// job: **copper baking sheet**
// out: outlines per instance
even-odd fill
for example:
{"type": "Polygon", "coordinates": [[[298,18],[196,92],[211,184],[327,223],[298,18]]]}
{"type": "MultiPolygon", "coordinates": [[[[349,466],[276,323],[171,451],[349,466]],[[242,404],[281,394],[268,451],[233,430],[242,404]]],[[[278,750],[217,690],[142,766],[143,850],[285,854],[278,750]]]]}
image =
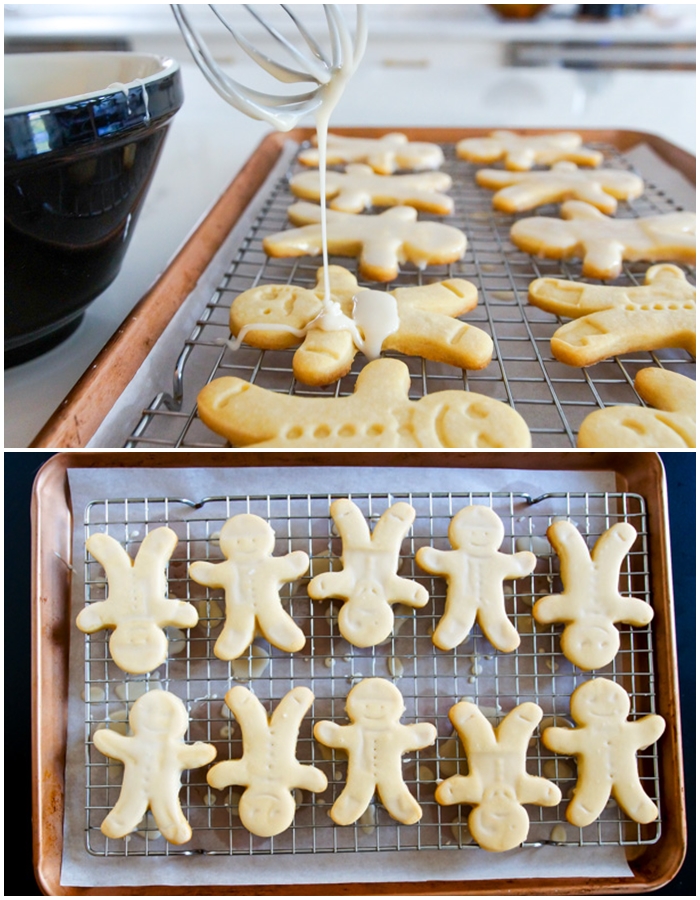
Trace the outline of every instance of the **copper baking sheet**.
{"type": "MultiPolygon", "coordinates": [[[[469,375],[469,387],[515,405],[531,424],[535,447],[574,446],[576,428],[585,414],[605,404],[641,402],[631,387],[635,371],[645,365],[664,365],[687,374],[694,374],[693,358],[683,352],[663,351],[659,354],[636,354],[622,364],[616,359],[586,370],[563,366],[550,358],[546,338],[556,319],[526,305],[526,274],[508,270],[488,246],[481,261],[477,247],[483,233],[485,213],[479,209],[470,217],[476,267],[468,262],[454,274],[479,281],[483,300],[469,320],[490,330],[496,340],[496,358],[486,371],[469,375]]],[[[123,403],[122,395],[175,313],[185,302],[220,246],[249,205],[262,207],[267,200],[258,193],[283,151],[287,139],[301,143],[311,137],[311,129],[299,129],[286,135],[272,134],[266,138],[151,291],[140,302],[31,445],[37,447],[86,447],[107,415],[123,403]]],[[[216,357],[222,355],[221,342],[226,339],[225,314],[234,292],[252,286],[236,275],[222,289],[221,299],[203,302],[202,317],[194,335],[186,339],[185,348],[174,346],[164,371],[160,399],[141,395],[133,412],[133,429],[96,446],[161,447],[225,447],[224,441],[203,427],[196,417],[195,394],[211,375],[193,374],[192,350],[213,360],[215,374],[223,374],[216,357]],[[165,395],[172,390],[169,373],[180,358],[183,362],[187,404],[172,404],[165,395]],[[162,428],[153,430],[153,422],[161,422],[162,428]]],[[[696,164],[692,155],[651,134],[628,131],[580,131],[585,142],[607,148],[625,166],[623,154],[642,144],[693,184],[696,164]]],[[[276,390],[295,391],[288,359],[270,355],[266,365],[259,352],[241,351],[240,360],[225,360],[227,374],[240,374],[276,390]]],[[[459,369],[446,374],[412,363],[413,386],[421,391],[468,386],[459,369]]],[[[482,129],[404,129],[411,139],[435,141],[451,147],[460,138],[487,133],[482,129]]],[[[675,208],[671,198],[650,188],[649,212],[675,208]]],[[[319,262],[311,259],[304,272],[295,266],[290,277],[310,279],[319,262]]],[[[570,278],[574,270],[558,264],[547,268],[546,275],[570,278]]],[[[339,129],[335,132],[367,136],[384,133],[386,129],[339,129]]],[[[343,393],[351,392],[359,361],[338,389],[343,393]]],[[[489,239],[492,245],[508,239],[500,228],[489,239]]],[[[627,272],[634,284],[643,268],[627,272]]],[[[284,220],[275,208],[278,229],[284,220]]],[[[407,271],[402,282],[415,276],[407,271]]]]}
{"type": "MultiPolygon", "coordinates": [[[[588,880],[572,879],[458,883],[450,882],[359,884],[342,885],[342,893],[460,893],[498,895],[504,892],[562,894],[595,893],[638,893],[659,887],[673,876],[683,859],[686,840],[674,634],[663,469],[656,454],[577,453],[573,454],[501,453],[384,453],[286,454],[272,452],[264,455],[245,453],[236,456],[236,466],[334,466],[358,468],[365,466],[422,466],[501,469],[511,474],[519,469],[598,470],[616,473],[617,490],[642,495],[646,506],[649,562],[649,590],[655,606],[653,641],[656,675],[656,701],[669,726],[658,747],[662,831],[657,843],[627,848],[633,878],[588,880]]],[[[138,466],[182,468],[230,465],[231,456],[219,453],[88,453],[56,455],[38,474],[33,497],[33,737],[35,852],[37,878],[48,894],[118,893],[187,894],[191,889],[150,887],[116,888],[106,891],[61,886],[60,881],[63,818],[65,802],[63,790],[68,683],[67,674],[71,549],[73,517],[66,479],[69,468],[138,466]]],[[[198,893],[248,893],[245,884],[223,888],[202,886],[198,893]]],[[[327,885],[297,885],[293,893],[326,893],[327,885]]],[[[281,892],[272,886],[261,892],[281,892]]]]}

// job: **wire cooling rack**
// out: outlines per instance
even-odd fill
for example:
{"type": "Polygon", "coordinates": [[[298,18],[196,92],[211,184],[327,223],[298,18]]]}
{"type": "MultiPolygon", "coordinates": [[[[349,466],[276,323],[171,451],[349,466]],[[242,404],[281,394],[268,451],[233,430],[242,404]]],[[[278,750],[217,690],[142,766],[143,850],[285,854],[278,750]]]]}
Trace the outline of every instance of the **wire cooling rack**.
{"type": "MultiPolygon", "coordinates": [[[[651,627],[620,626],[621,649],[611,664],[595,673],[582,672],[566,660],[559,649],[560,626],[537,626],[530,613],[536,598],[561,590],[558,561],[544,536],[549,523],[561,516],[574,522],[591,549],[598,537],[617,522],[630,522],[639,534],[621,569],[620,591],[651,603],[647,518],[644,497],[629,493],[567,493],[533,497],[516,493],[376,493],[351,495],[373,527],[380,515],[397,500],[411,503],[418,515],[401,547],[399,574],[425,584],[431,598],[422,610],[394,607],[397,621],[391,638],[367,650],[353,647],[340,636],[336,619],[338,601],[311,601],[306,590],[310,576],[340,568],[341,543],[329,514],[330,494],[302,494],[212,497],[197,501],[175,498],[94,501],[85,509],[84,536],[106,531],[134,555],[148,530],[168,524],[180,539],[167,570],[170,594],[197,605],[201,621],[190,632],[169,630],[170,650],[166,663],[148,676],[128,677],[111,662],[105,631],[85,636],[85,835],[87,851],[96,856],[255,855],[394,850],[449,849],[475,846],[466,826],[467,807],[438,805],[433,798],[437,781],[467,769],[448,718],[449,707],[463,698],[475,702],[494,725],[520,702],[535,701],[545,714],[528,750],[527,772],[552,779],[565,797],[557,808],[528,807],[531,825],[526,847],[552,843],[574,845],[638,845],[657,841],[661,824],[639,825],[627,819],[612,800],[594,824],[580,830],[567,823],[563,813],[575,781],[575,761],[546,751],[538,737],[545,725],[569,722],[569,696],[577,685],[597,674],[617,681],[629,692],[633,718],[656,712],[651,627]],[[193,839],[181,848],[169,844],[160,836],[149,813],[136,832],[122,840],[106,839],[99,827],[119,796],[122,766],[99,754],[92,741],[95,730],[105,727],[126,731],[129,708],[139,693],[164,688],[181,697],[191,717],[187,741],[203,740],[215,744],[218,761],[242,756],[241,731],[222,700],[227,690],[237,683],[247,685],[270,711],[292,686],[307,685],[316,699],[302,726],[296,755],[302,763],[317,765],[328,775],[329,788],[321,794],[297,792],[298,807],[293,825],[281,835],[266,840],[251,835],[239,822],[236,803],[243,789],[209,790],[205,768],[184,771],[181,803],[193,830],[193,839]],[[327,812],[344,785],[346,762],[312,740],[313,724],[323,718],[346,724],[344,705],[348,690],[362,678],[379,676],[395,682],[407,706],[402,722],[431,721],[439,731],[436,745],[404,757],[404,779],[424,811],[418,824],[401,826],[377,803],[353,826],[335,827],[327,812]],[[212,648],[223,622],[223,592],[202,587],[188,578],[188,564],[200,559],[222,560],[217,535],[227,518],[245,511],[268,521],[276,533],[275,556],[302,549],[311,557],[308,575],[281,590],[282,603],[306,635],[306,646],[290,655],[257,638],[247,655],[231,663],[216,659],[212,648]],[[533,575],[505,583],[506,611],[522,638],[515,653],[498,653],[476,627],[464,643],[449,653],[435,649],[431,637],[445,604],[445,581],[426,575],[414,563],[417,549],[427,544],[448,550],[447,528],[453,515],[470,503],[491,506],[504,523],[503,553],[532,548],[539,560],[533,575]]],[[[86,553],[84,561],[86,604],[105,599],[106,583],[103,568],[86,553]]],[[[644,790],[659,803],[658,755],[654,746],[638,754],[644,790]]]]}
{"type": "MultiPolygon", "coordinates": [[[[456,158],[453,144],[446,144],[444,169],[453,179],[454,214],[444,220],[465,232],[470,245],[463,260],[448,266],[432,266],[421,272],[408,266],[395,281],[382,287],[358,278],[360,285],[390,289],[458,277],[472,281],[479,290],[479,306],[464,318],[492,336],[495,348],[492,363],[479,372],[466,372],[447,365],[397,355],[410,367],[412,399],[440,390],[469,389],[512,405],[530,426],[534,447],[572,447],[582,420],[595,409],[618,404],[645,405],[632,386],[639,369],[655,365],[695,378],[694,360],[686,351],[670,349],[619,356],[582,370],[559,362],[551,355],[550,338],[564,320],[527,304],[528,286],[537,277],[555,277],[595,283],[580,276],[580,262],[536,259],[512,246],[508,235],[516,217],[492,210],[493,192],[477,185],[474,176],[478,166],[456,158]]],[[[196,395],[211,378],[233,375],[281,393],[310,396],[343,396],[353,393],[356,377],[366,360],[359,353],[348,376],[328,388],[312,388],[295,381],[292,370],[293,351],[262,351],[244,346],[235,352],[228,348],[230,307],[236,295],[262,284],[292,284],[313,288],[320,259],[269,259],[261,248],[264,237],[287,228],[287,209],[295,200],[288,188],[289,177],[302,168],[295,160],[260,203],[258,214],[238,250],[222,271],[218,286],[210,297],[202,299],[202,313],[176,359],[174,380],[148,404],[124,445],[128,447],[226,447],[224,439],[212,433],[197,417],[196,395]]],[[[620,203],[616,217],[638,217],[670,212],[679,208],[673,198],[647,179],[644,195],[632,203],[620,203]]],[[[647,263],[626,263],[616,285],[642,284],[647,263]]],[[[631,163],[613,146],[591,144],[604,152],[606,167],[632,169],[631,163]]],[[[331,256],[330,262],[357,272],[356,260],[331,256]]],[[[558,204],[524,215],[558,216],[558,204]]],[[[422,220],[441,218],[420,213],[422,220]]]]}

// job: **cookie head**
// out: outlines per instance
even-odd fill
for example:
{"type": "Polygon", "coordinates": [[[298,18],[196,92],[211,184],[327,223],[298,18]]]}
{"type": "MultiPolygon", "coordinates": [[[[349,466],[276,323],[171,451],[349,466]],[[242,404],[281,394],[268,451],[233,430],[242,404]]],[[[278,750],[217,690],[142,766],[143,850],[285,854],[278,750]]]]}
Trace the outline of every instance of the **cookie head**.
{"type": "Polygon", "coordinates": [[[597,678],[585,683],[575,690],[571,698],[571,714],[577,723],[591,726],[602,725],[609,721],[618,722],[626,720],[630,710],[630,700],[625,690],[619,685],[604,678],[597,678]]]}
{"type": "Polygon", "coordinates": [[[338,621],[342,634],[356,646],[372,646],[376,641],[377,635],[387,636],[392,630],[394,623],[394,616],[391,607],[385,600],[385,593],[381,585],[368,578],[359,581],[348,598],[348,602],[343,605],[338,614],[338,621]]]}
{"type": "Polygon", "coordinates": [[[124,621],[113,631],[109,642],[110,652],[114,660],[121,669],[132,674],[144,674],[158,668],[168,656],[168,639],[164,632],[155,622],[142,619],[124,621]]]}
{"type": "Polygon", "coordinates": [[[398,722],[405,709],[402,696],[397,687],[387,680],[379,678],[367,678],[354,687],[348,695],[346,703],[346,710],[350,719],[363,727],[375,730],[380,730],[390,724],[398,722]]]}
{"type": "Polygon", "coordinates": [[[619,650],[620,642],[619,632],[611,621],[603,616],[586,616],[585,618],[567,625],[564,630],[561,637],[561,648],[566,658],[588,671],[604,667],[613,659],[619,650]]]}
{"type": "Polygon", "coordinates": [[[486,556],[500,549],[504,536],[504,528],[499,516],[488,507],[482,506],[470,506],[461,510],[453,519],[449,528],[449,534],[452,544],[474,556],[486,556]]]}
{"type": "Polygon", "coordinates": [[[260,837],[269,837],[279,834],[288,828],[292,823],[296,809],[294,799],[290,791],[282,786],[266,781],[264,785],[259,787],[251,786],[241,796],[238,807],[239,816],[243,825],[250,831],[260,837]]]}
{"type": "Polygon", "coordinates": [[[180,700],[175,696],[164,691],[152,691],[144,694],[135,702],[129,716],[129,723],[133,732],[143,734],[147,733],[167,737],[181,738],[187,729],[188,725],[188,717],[186,709],[180,700]]]}
{"type": "Polygon", "coordinates": [[[228,557],[244,555],[258,556],[271,554],[274,549],[275,539],[274,532],[267,522],[257,516],[249,514],[240,514],[228,520],[221,530],[220,537],[220,546],[224,554],[228,557]]]}
{"type": "Polygon", "coordinates": [[[482,802],[472,810],[468,820],[470,830],[482,848],[491,851],[503,851],[517,847],[527,839],[530,823],[528,814],[518,801],[513,790],[504,784],[485,790],[482,802]]]}

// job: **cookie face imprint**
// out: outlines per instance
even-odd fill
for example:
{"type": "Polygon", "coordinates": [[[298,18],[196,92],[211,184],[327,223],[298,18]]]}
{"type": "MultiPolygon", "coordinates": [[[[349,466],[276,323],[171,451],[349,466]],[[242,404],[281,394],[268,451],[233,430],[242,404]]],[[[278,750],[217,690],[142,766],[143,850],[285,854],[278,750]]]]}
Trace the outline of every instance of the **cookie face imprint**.
{"type": "MultiPolygon", "coordinates": [[[[363,164],[354,164],[346,167],[345,172],[327,171],[326,176],[326,195],[329,201],[328,206],[332,209],[348,213],[359,213],[371,207],[389,207],[403,205],[410,206],[418,210],[438,215],[450,215],[454,209],[454,201],[444,192],[450,189],[453,179],[445,172],[426,172],[415,174],[377,175],[371,167],[363,164]]],[[[319,203],[321,191],[320,173],[313,171],[299,173],[290,180],[290,188],[294,196],[319,203]]]]}
{"type": "Polygon", "coordinates": [[[476,620],[489,641],[498,649],[504,652],[514,651],[520,645],[520,636],[506,615],[503,581],[526,576],[535,569],[536,556],[528,550],[506,555],[499,550],[504,538],[503,522],[494,511],[485,506],[468,506],[458,512],[452,520],[448,529],[448,537],[454,550],[446,551],[430,547],[421,547],[416,554],[417,564],[427,572],[445,577],[447,584],[445,611],[432,636],[433,643],[442,650],[450,650],[462,643],[468,636],[476,620]]]}
{"type": "Polygon", "coordinates": [[[643,286],[622,287],[583,284],[565,280],[546,278],[538,279],[529,285],[529,302],[543,310],[576,320],[559,327],[551,339],[552,354],[560,361],[575,366],[588,366],[612,356],[639,351],[648,351],[666,348],[682,348],[694,356],[696,349],[696,289],[686,279],[681,269],[672,265],[656,265],[647,270],[643,286]]]}
{"type": "Polygon", "coordinates": [[[641,196],[644,190],[644,181],[631,171],[606,169],[581,170],[574,163],[562,161],[555,164],[549,171],[513,172],[487,169],[476,171],[476,180],[479,185],[496,191],[492,201],[495,209],[509,213],[528,211],[543,205],[575,199],[589,203],[604,213],[612,215],[617,211],[617,200],[632,200],[641,196]]]}
{"type": "Polygon", "coordinates": [[[433,745],[437,736],[436,728],[431,723],[402,724],[400,720],[405,708],[402,695],[395,685],[382,678],[367,678],[355,685],[347,696],[346,711],[351,724],[343,725],[328,721],[317,722],[314,728],[314,737],[323,745],[345,751],[348,759],[346,785],[328,813],[337,825],[348,825],[358,820],[369,806],[376,792],[388,813],[396,820],[406,825],[415,824],[422,816],[422,809],[405,784],[402,772],[401,755],[433,745]]]}
{"type": "Polygon", "coordinates": [[[618,588],[621,566],[637,537],[636,529],[630,523],[618,523],[602,534],[590,554],[584,538],[570,521],[556,521],[547,528],[547,536],[560,558],[563,593],[542,597],[536,602],[532,611],[533,618],[541,624],[564,622],[565,627],[561,637],[561,647],[565,657],[583,670],[599,669],[611,662],[619,651],[620,639],[615,623],[621,622],[640,627],[649,624],[654,614],[650,605],[636,598],[621,595],[618,588]]]}
{"type": "Polygon", "coordinates": [[[649,715],[629,721],[630,699],[623,687],[604,678],[596,678],[577,687],[571,697],[571,715],[577,725],[574,729],[553,727],[544,729],[542,740],[545,746],[554,752],[576,757],[578,770],[573,797],[566,810],[567,821],[576,826],[585,827],[598,819],[611,795],[632,820],[641,823],[650,823],[658,817],[658,808],[644,791],[639,777],[636,753],[656,742],[665,731],[665,721],[660,715],[649,715]]]}
{"type": "Polygon", "coordinates": [[[496,447],[518,448],[531,446],[530,432],[523,418],[508,405],[470,391],[444,391],[430,394],[416,401],[409,400],[410,378],[406,364],[397,359],[378,359],[366,365],[357,377],[354,394],[337,398],[292,396],[264,389],[234,376],[212,380],[198,395],[199,416],[207,426],[236,446],[294,448],[389,447],[461,448],[496,447]]]}
{"type": "Polygon", "coordinates": [[[527,839],[530,821],[523,804],[554,806],[561,802],[561,793],[558,787],[545,778],[531,775],[526,770],[526,759],[529,741],[543,714],[539,706],[530,702],[514,707],[495,729],[474,703],[462,700],[450,709],[449,716],[462,742],[467,757],[468,775],[455,774],[440,783],[434,796],[440,805],[467,804],[473,807],[468,819],[469,830],[480,847],[490,851],[505,851],[516,847],[527,839]]]}
{"type": "Polygon", "coordinates": [[[108,838],[121,838],[135,830],[149,808],[152,813],[158,829],[169,842],[182,845],[192,838],[192,830],[182,811],[179,800],[182,770],[204,766],[215,758],[216,750],[213,745],[201,742],[187,744],[183,739],[188,727],[188,713],[181,700],[166,690],[146,692],[135,701],[129,715],[129,724],[133,734],[126,736],[115,730],[99,729],[93,735],[94,744],[102,754],[121,761],[124,765],[123,781],[118,801],[101,824],[101,830],[108,838]]]}
{"type": "Polygon", "coordinates": [[[538,216],[519,220],[511,228],[510,237],[515,246],[528,253],[554,259],[577,257],[582,258],[582,276],[604,280],[614,279],[620,275],[623,261],[674,262],[695,262],[695,213],[675,212],[650,217],[611,219],[589,204],[575,200],[563,203],[560,210],[563,219],[538,216]]]}
{"type": "Polygon", "coordinates": [[[242,823],[251,833],[261,837],[270,837],[285,831],[292,823],[297,808],[292,791],[297,788],[319,793],[327,788],[327,779],[321,770],[311,765],[301,764],[296,757],[296,747],[302,720],[314,701],[314,695],[308,688],[299,686],[292,689],[281,699],[269,718],[259,700],[248,689],[237,685],[226,694],[225,701],[241,728],[243,743],[243,754],[240,759],[217,762],[207,773],[207,782],[218,791],[232,785],[240,785],[246,788],[239,801],[238,812],[242,823]]]}
{"type": "Polygon", "coordinates": [[[603,160],[603,154],[598,151],[583,147],[581,135],[571,132],[564,132],[542,135],[521,135],[508,131],[499,130],[491,132],[490,137],[480,138],[467,138],[457,143],[456,150],[457,156],[472,162],[481,163],[490,163],[503,159],[507,170],[523,171],[531,169],[535,165],[552,165],[560,161],[566,161],[585,166],[599,166],[603,160]]]}
{"type": "Polygon", "coordinates": [[[108,599],[87,605],[79,614],[76,621],[77,627],[85,633],[93,633],[104,628],[113,628],[109,642],[110,652],[115,663],[123,670],[132,674],[144,674],[152,671],[165,662],[168,652],[168,639],[163,629],[167,626],[192,629],[198,622],[197,610],[192,604],[168,598],[168,588],[165,570],[178,542],[176,533],[165,526],[149,531],[133,560],[117,540],[104,533],[94,533],[86,540],[86,549],[104,568],[108,584],[108,599]]]}
{"type": "Polygon", "coordinates": [[[224,589],[226,610],[224,626],[214,646],[214,653],[219,659],[232,660],[241,656],[253,642],[257,628],[271,644],[288,652],[300,651],[305,644],[305,634],[282,607],[279,591],[282,585],[300,578],[308,570],[309,556],[302,551],[296,551],[274,558],[275,533],[265,520],[253,514],[240,514],[229,519],[221,529],[219,543],[226,560],[219,563],[197,561],[191,564],[189,574],[194,581],[205,586],[224,589]]]}
{"type": "Polygon", "coordinates": [[[362,291],[352,273],[340,266],[328,266],[331,303],[326,304],[323,269],[317,271],[317,286],[312,290],[289,285],[263,285],[244,292],[233,301],[230,316],[231,333],[249,345],[266,349],[283,349],[301,343],[292,360],[295,378],[306,384],[326,385],[347,374],[359,348],[368,358],[375,358],[383,350],[392,350],[409,355],[416,355],[468,369],[480,369],[489,364],[494,343],[484,331],[454,318],[476,308],[478,296],[476,288],[469,282],[457,279],[421,286],[399,288],[391,292],[362,291]],[[387,316],[383,304],[392,304],[393,312],[389,327],[384,327],[387,316]]]}
{"type": "Polygon", "coordinates": [[[639,371],[635,377],[634,388],[648,407],[634,406],[613,406],[598,410],[588,415],[582,422],[577,438],[577,447],[582,448],[696,448],[696,384],[694,380],[676,372],[658,368],[647,368],[639,371]]]}
{"type": "Polygon", "coordinates": [[[402,543],[415,519],[415,510],[408,503],[395,503],[383,513],[371,534],[363,514],[353,502],[347,499],[339,499],[332,504],[330,512],[342,541],[342,571],[327,572],[313,578],[308,587],[309,596],[315,600],[339,598],[344,601],[338,615],[338,626],[343,637],[354,646],[369,647],[379,644],[391,634],[394,624],[392,604],[398,603],[417,608],[425,606],[429,598],[426,589],[417,582],[398,576],[399,558],[402,543]]]}
{"type": "MultiPolygon", "coordinates": [[[[403,133],[391,133],[379,138],[367,138],[347,137],[329,133],[327,143],[327,164],[331,166],[355,162],[366,163],[378,174],[391,174],[397,170],[416,171],[437,169],[444,163],[444,154],[437,144],[422,142],[411,142],[403,133]]],[[[313,167],[319,167],[319,151],[315,148],[309,148],[301,151],[298,158],[302,164],[313,167]]]]}
{"type": "MultiPolygon", "coordinates": [[[[353,214],[327,210],[327,234],[328,252],[334,255],[358,258],[360,274],[366,279],[381,282],[392,281],[398,276],[399,265],[409,262],[421,269],[431,265],[445,265],[461,259],[467,248],[467,237],[455,227],[434,221],[418,221],[418,212],[411,207],[402,206],[389,209],[377,215],[353,214]]],[[[264,237],[263,249],[271,257],[319,256],[322,252],[321,207],[301,200],[288,208],[289,220],[297,227],[264,237]]]]}

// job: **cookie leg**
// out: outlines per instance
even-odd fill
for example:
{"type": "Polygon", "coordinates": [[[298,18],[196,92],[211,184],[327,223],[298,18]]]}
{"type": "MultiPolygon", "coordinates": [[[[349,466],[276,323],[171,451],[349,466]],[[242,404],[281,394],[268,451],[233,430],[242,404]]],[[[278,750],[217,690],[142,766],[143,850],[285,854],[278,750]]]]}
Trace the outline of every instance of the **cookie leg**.
{"type": "Polygon", "coordinates": [[[585,827],[596,820],[604,808],[610,796],[611,780],[601,773],[600,779],[594,778],[586,779],[579,776],[579,780],[574,790],[574,795],[566,810],[566,817],[570,823],[579,827],[585,827]]]}
{"type": "Polygon", "coordinates": [[[612,795],[624,812],[635,821],[641,823],[648,823],[654,821],[658,816],[658,808],[643,790],[640,783],[635,779],[631,779],[622,783],[616,782],[613,787],[612,795]]]}
{"type": "Polygon", "coordinates": [[[184,844],[192,838],[192,830],[183,813],[177,797],[172,799],[153,799],[151,803],[151,809],[159,830],[168,841],[174,844],[184,844]]]}
{"type": "Polygon", "coordinates": [[[365,776],[360,779],[350,779],[338,798],[332,806],[330,814],[333,821],[340,825],[349,825],[356,821],[368,807],[375,793],[375,784],[365,776]]]}
{"type": "Polygon", "coordinates": [[[101,829],[106,836],[112,838],[121,838],[134,831],[145,814],[148,808],[148,801],[142,793],[133,794],[122,789],[120,796],[112,810],[103,821],[101,829]]]}
{"type": "Polygon", "coordinates": [[[433,643],[442,650],[450,650],[462,643],[467,637],[473,627],[476,617],[476,605],[459,597],[458,602],[454,602],[451,597],[451,591],[448,589],[445,611],[433,634],[433,643]]]}
{"type": "Polygon", "coordinates": [[[297,652],[305,645],[305,636],[303,632],[277,602],[272,608],[258,609],[258,625],[265,639],[275,646],[287,652],[297,652]]]}
{"type": "Polygon", "coordinates": [[[422,809],[407,787],[403,782],[392,779],[388,784],[381,782],[377,787],[380,799],[386,809],[393,818],[405,824],[415,824],[422,816],[422,809]]]}
{"type": "Polygon", "coordinates": [[[510,652],[516,649],[520,643],[520,638],[518,632],[507,617],[503,609],[492,607],[481,607],[477,615],[478,621],[484,634],[494,647],[503,652],[510,652]]]}
{"type": "Polygon", "coordinates": [[[255,616],[252,609],[242,605],[236,605],[231,613],[227,608],[227,617],[222,630],[214,646],[214,652],[217,657],[224,660],[232,660],[242,656],[252,643],[254,637],[255,623],[255,616]],[[235,626],[230,620],[235,618],[235,626]]]}

